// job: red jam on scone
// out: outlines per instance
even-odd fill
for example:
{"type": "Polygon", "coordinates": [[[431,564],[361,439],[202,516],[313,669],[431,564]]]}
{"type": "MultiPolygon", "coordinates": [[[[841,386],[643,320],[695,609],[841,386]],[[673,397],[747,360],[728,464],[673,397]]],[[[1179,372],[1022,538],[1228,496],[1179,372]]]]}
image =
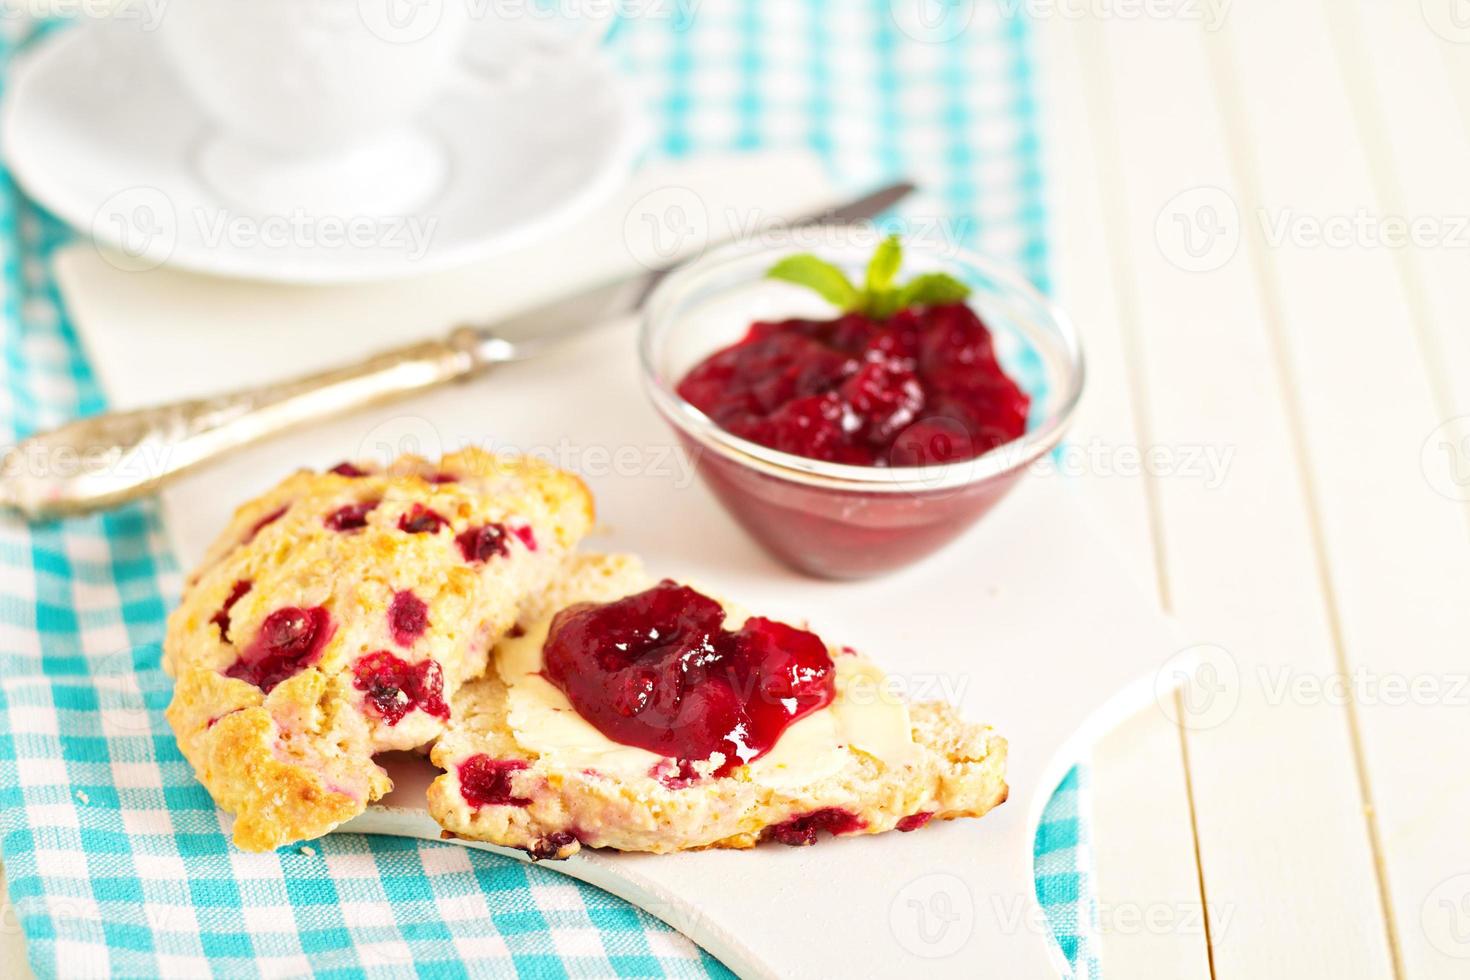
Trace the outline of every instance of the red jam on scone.
{"type": "Polygon", "coordinates": [[[829,646],[810,630],[746,613],[684,584],[651,580],[629,556],[577,555],[494,651],[494,669],[456,692],[449,728],[433,748],[432,761],[444,772],[429,789],[430,812],[450,834],[523,850],[538,858],[566,858],[583,846],[658,853],[709,847],[746,848],[763,841],[805,846],[824,838],[917,829],[930,820],[979,816],[1005,799],[1005,741],[986,727],[965,722],[948,704],[907,701],[875,663],[849,649],[829,646]]]}
{"type": "Polygon", "coordinates": [[[721,756],[715,775],[723,775],[766,754],[794,722],[830,704],[834,696],[833,664],[825,644],[815,634],[768,619],[750,618],[734,632],[724,628],[726,613],[718,601],[666,579],[653,588],[604,605],[584,604],[564,610],[553,620],[544,650],[544,675],[567,695],[579,714],[610,739],[687,762],[721,756]]]}

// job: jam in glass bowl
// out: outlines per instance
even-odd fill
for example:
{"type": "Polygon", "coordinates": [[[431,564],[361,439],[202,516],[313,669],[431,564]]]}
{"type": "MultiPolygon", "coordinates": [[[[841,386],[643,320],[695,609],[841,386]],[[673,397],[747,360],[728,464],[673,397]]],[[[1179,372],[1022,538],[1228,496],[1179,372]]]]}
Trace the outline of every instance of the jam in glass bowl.
{"type": "Polygon", "coordinates": [[[978,255],[922,242],[903,243],[901,280],[948,278],[970,288],[963,300],[934,294],[929,304],[848,313],[809,289],[767,277],[769,270],[799,253],[838,269],[861,291],[874,253],[873,236],[856,229],[831,228],[803,236],[833,242],[816,248],[739,244],[716,251],[666,277],[646,303],[639,348],[645,384],[656,407],[674,428],[705,482],[736,520],[771,554],[799,571],[825,578],[860,579],[901,568],[947,544],[999,501],[1035,460],[1058,444],[1079,399],[1083,378],[1082,354],[1070,322],[1021,277],[978,255]]]}

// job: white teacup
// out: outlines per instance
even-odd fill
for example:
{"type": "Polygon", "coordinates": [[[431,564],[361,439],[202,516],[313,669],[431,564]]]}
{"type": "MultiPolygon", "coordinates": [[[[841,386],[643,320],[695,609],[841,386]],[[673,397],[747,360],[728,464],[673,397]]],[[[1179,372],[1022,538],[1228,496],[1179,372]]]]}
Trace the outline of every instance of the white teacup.
{"type": "MultiPolygon", "coordinates": [[[[217,129],[201,148],[197,167],[215,190],[252,209],[272,213],[300,210],[320,214],[402,214],[431,198],[444,179],[449,164],[432,136],[413,125],[415,117],[464,73],[463,56],[472,22],[478,34],[495,29],[501,19],[516,20],[513,11],[535,7],[531,0],[369,0],[171,0],[158,25],[159,41],[179,77],[217,129]]],[[[505,80],[517,76],[517,64],[542,54],[523,46],[519,52],[501,50],[505,80]]],[[[583,45],[591,32],[580,29],[565,46],[583,45]]],[[[611,17],[591,26],[600,40],[611,17]]]]}

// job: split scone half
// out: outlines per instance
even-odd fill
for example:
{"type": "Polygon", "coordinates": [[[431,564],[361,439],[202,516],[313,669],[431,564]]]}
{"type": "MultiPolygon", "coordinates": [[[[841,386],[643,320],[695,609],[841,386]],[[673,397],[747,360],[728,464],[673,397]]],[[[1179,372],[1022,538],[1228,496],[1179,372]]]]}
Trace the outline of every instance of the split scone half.
{"type": "Polygon", "coordinates": [[[451,703],[464,682],[484,672],[490,649],[519,620],[525,600],[542,595],[594,518],[591,495],[579,479],[538,460],[466,450],[435,463],[404,456],[385,471],[345,463],[326,473],[299,472],[237,511],[191,580],[167,627],[163,667],[177,682],[167,715],[182,751],[218,804],[235,815],[234,840],[244,850],[263,850],[322,835],[362,811],[392,787],[374,753],[425,747],[445,731],[451,703]]]}
{"type": "MultiPolygon", "coordinates": [[[[628,556],[574,555],[561,576],[525,610],[520,625],[495,648],[492,668],[457,691],[449,725],[432,750],[432,761],[445,772],[429,788],[430,811],[453,835],[526,850],[537,858],[565,858],[584,846],[651,852],[718,847],[749,848],[766,838],[789,844],[813,844],[819,833],[858,834],[914,830],[931,820],[979,816],[1006,800],[1006,742],[987,727],[967,723],[946,703],[906,703],[872,662],[848,649],[830,648],[830,702],[790,723],[767,751],[745,762],[720,755],[692,760],[611,739],[584,717],[547,671],[548,631],[569,629],[567,616],[650,589],[656,583],[628,556]]],[[[622,673],[607,686],[612,724],[639,717],[671,677],[622,673]]],[[[764,630],[793,630],[723,604],[725,631],[758,622],[764,630]]],[[[624,648],[620,627],[603,622],[593,641],[612,644],[597,657],[624,648]]],[[[643,741],[656,746],[658,736],[649,729],[643,741]]],[[[684,657],[676,670],[695,670],[684,657]]]]}

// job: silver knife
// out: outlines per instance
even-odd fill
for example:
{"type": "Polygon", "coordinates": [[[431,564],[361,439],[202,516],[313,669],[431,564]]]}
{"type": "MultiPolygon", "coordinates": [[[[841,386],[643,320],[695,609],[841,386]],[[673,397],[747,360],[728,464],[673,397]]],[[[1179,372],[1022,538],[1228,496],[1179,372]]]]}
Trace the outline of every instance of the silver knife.
{"type": "MultiPolygon", "coordinates": [[[[279,383],[207,398],[93,416],[29,438],[9,449],[0,465],[0,505],[34,520],[92,512],[147,495],[181,474],[232,451],[305,424],[424,391],[477,374],[496,364],[533,357],[597,324],[637,310],[656,285],[683,262],[606,283],[484,325],[461,325],[446,337],[379,353],[357,363],[279,383]]],[[[882,213],[915,190],[911,183],[896,183],[841,206],[799,218],[793,225],[858,222],[882,213]]]]}

